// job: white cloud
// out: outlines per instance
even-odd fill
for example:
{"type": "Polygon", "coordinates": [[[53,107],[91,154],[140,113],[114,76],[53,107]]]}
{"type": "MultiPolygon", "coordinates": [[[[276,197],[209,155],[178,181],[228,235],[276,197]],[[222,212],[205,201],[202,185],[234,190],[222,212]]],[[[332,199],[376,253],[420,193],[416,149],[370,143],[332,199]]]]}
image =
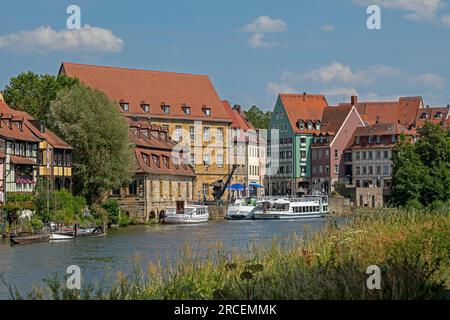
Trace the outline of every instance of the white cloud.
{"type": "Polygon", "coordinates": [[[343,88],[337,87],[334,88],[329,88],[321,91],[321,94],[332,97],[345,97],[345,98],[356,95],[357,97],[358,93],[357,90],[355,88],[349,87],[341,87],[343,88]]]}
{"type": "Polygon", "coordinates": [[[266,91],[271,95],[277,96],[281,93],[299,93],[299,91],[293,87],[288,84],[284,83],[278,83],[270,82],[267,84],[266,91]]]}
{"type": "Polygon", "coordinates": [[[252,22],[253,23],[248,24],[241,29],[242,32],[257,33],[265,33],[282,32],[287,30],[287,24],[283,20],[279,19],[272,19],[268,16],[261,16],[252,22]]]}
{"type": "Polygon", "coordinates": [[[273,42],[265,41],[265,37],[264,34],[258,33],[254,33],[248,41],[248,44],[253,48],[272,48],[278,46],[280,45],[276,42],[273,42]]]}
{"type": "Polygon", "coordinates": [[[361,5],[378,5],[385,8],[406,11],[405,18],[413,20],[432,20],[436,15],[439,9],[443,4],[443,0],[354,0],[354,3],[361,5]]]}
{"type": "Polygon", "coordinates": [[[272,19],[268,16],[260,16],[255,20],[251,23],[241,28],[241,32],[252,33],[252,36],[249,38],[248,43],[250,47],[258,49],[261,48],[271,48],[275,47],[280,46],[278,42],[272,41],[266,41],[265,36],[266,33],[276,33],[283,32],[287,30],[287,24],[283,20],[277,19],[272,19]]]}
{"type": "Polygon", "coordinates": [[[400,75],[401,73],[400,69],[382,65],[377,65],[371,66],[366,69],[364,69],[353,71],[350,66],[337,62],[333,63],[307,72],[299,77],[285,72],[282,76],[285,79],[299,79],[327,84],[332,83],[337,83],[371,84],[381,77],[394,77],[400,75]]]}
{"type": "Polygon", "coordinates": [[[70,51],[77,52],[117,52],[122,50],[124,43],[122,39],[114,35],[110,30],[97,27],[91,27],[87,25],[78,30],[74,30],[64,29],[60,31],[53,30],[50,26],[42,26],[34,30],[28,31],[22,31],[4,36],[0,36],[0,49],[5,49],[13,51],[28,52],[70,51]]]}
{"type": "Polygon", "coordinates": [[[444,85],[444,79],[438,75],[431,73],[426,73],[417,76],[413,76],[407,79],[407,82],[411,84],[412,85],[418,84],[436,89],[442,89],[444,85]]]}
{"type": "Polygon", "coordinates": [[[326,24],[324,25],[323,25],[320,27],[322,31],[327,32],[333,32],[335,30],[335,26],[330,24],[326,24]]]}

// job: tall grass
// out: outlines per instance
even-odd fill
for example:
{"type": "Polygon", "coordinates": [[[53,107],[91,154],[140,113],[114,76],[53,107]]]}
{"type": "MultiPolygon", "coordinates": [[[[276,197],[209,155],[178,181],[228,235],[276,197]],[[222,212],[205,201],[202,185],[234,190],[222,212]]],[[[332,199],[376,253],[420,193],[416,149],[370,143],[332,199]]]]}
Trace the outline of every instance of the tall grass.
{"type": "MultiPolygon", "coordinates": [[[[372,213],[359,214],[342,227],[330,223],[321,233],[301,238],[293,236],[282,242],[274,239],[270,246],[253,246],[245,252],[229,252],[220,242],[203,257],[194,249],[187,247],[180,255],[175,263],[163,263],[149,264],[146,271],[138,267],[129,275],[118,273],[107,289],[91,285],[79,291],[70,291],[64,288],[56,278],[47,282],[47,288],[35,289],[25,298],[32,299],[50,298],[55,299],[214,299],[445,299],[450,277],[450,215],[448,211],[442,214],[382,209],[372,213]],[[369,290],[366,285],[367,275],[365,271],[369,265],[377,265],[382,269],[380,290],[369,290]]],[[[14,298],[23,298],[17,292],[14,298]]]]}

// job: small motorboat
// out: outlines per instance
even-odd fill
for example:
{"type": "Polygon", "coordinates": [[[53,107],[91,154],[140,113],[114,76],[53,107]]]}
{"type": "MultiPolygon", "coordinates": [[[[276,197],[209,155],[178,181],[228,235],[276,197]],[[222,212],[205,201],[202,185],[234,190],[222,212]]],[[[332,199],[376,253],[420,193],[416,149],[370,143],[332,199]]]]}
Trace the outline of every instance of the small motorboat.
{"type": "Polygon", "coordinates": [[[51,234],[50,230],[46,229],[43,230],[38,232],[21,232],[17,233],[13,232],[10,233],[10,243],[14,245],[23,244],[40,243],[45,242],[49,242],[51,235],[51,234]]]}
{"type": "Polygon", "coordinates": [[[103,227],[102,226],[98,226],[86,228],[81,228],[77,226],[75,226],[75,237],[88,237],[101,236],[106,235],[106,234],[103,227]]]}
{"type": "Polygon", "coordinates": [[[51,235],[50,240],[53,241],[62,241],[71,240],[75,238],[75,232],[73,231],[59,231],[55,232],[52,232],[51,235]]]}
{"type": "Polygon", "coordinates": [[[177,201],[176,207],[171,207],[167,208],[166,213],[163,217],[163,222],[167,224],[195,224],[204,223],[208,222],[209,218],[209,214],[208,207],[203,205],[187,205],[185,201],[177,201]]]}

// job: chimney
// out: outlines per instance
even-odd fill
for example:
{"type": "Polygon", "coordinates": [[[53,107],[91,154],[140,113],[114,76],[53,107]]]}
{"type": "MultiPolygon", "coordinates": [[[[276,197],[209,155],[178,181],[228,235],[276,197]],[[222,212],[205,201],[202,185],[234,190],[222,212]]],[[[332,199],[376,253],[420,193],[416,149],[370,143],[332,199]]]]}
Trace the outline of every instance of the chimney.
{"type": "Polygon", "coordinates": [[[234,106],[235,110],[237,110],[239,114],[241,114],[241,110],[242,110],[240,105],[236,105],[234,106]]]}
{"type": "Polygon", "coordinates": [[[4,102],[3,92],[0,91],[0,102],[4,102]]]}
{"type": "Polygon", "coordinates": [[[352,106],[356,106],[358,102],[358,97],[356,96],[351,96],[351,104],[352,106]]]}

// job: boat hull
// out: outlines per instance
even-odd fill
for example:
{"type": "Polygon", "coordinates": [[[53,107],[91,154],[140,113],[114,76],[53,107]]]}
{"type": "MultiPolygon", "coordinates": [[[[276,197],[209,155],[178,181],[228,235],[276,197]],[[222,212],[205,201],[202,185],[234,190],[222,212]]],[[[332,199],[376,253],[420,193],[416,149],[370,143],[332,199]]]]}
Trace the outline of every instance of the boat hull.
{"type": "Polygon", "coordinates": [[[226,219],[229,220],[253,220],[255,219],[255,215],[254,215],[256,207],[243,206],[239,207],[235,206],[230,206],[227,211],[226,219]]]}
{"type": "Polygon", "coordinates": [[[296,220],[305,219],[318,218],[322,218],[326,215],[323,213],[299,214],[294,214],[272,213],[261,213],[259,214],[255,214],[255,219],[258,220],[296,220]]]}
{"type": "Polygon", "coordinates": [[[75,234],[73,233],[52,233],[51,237],[50,238],[51,241],[60,241],[71,240],[75,238],[75,234]]]}
{"type": "Polygon", "coordinates": [[[169,215],[164,217],[164,223],[167,224],[196,224],[205,223],[209,221],[209,215],[169,215]]]}
{"type": "Polygon", "coordinates": [[[38,243],[49,242],[51,235],[50,233],[41,235],[25,236],[11,236],[10,239],[11,244],[27,244],[38,243]]]}

